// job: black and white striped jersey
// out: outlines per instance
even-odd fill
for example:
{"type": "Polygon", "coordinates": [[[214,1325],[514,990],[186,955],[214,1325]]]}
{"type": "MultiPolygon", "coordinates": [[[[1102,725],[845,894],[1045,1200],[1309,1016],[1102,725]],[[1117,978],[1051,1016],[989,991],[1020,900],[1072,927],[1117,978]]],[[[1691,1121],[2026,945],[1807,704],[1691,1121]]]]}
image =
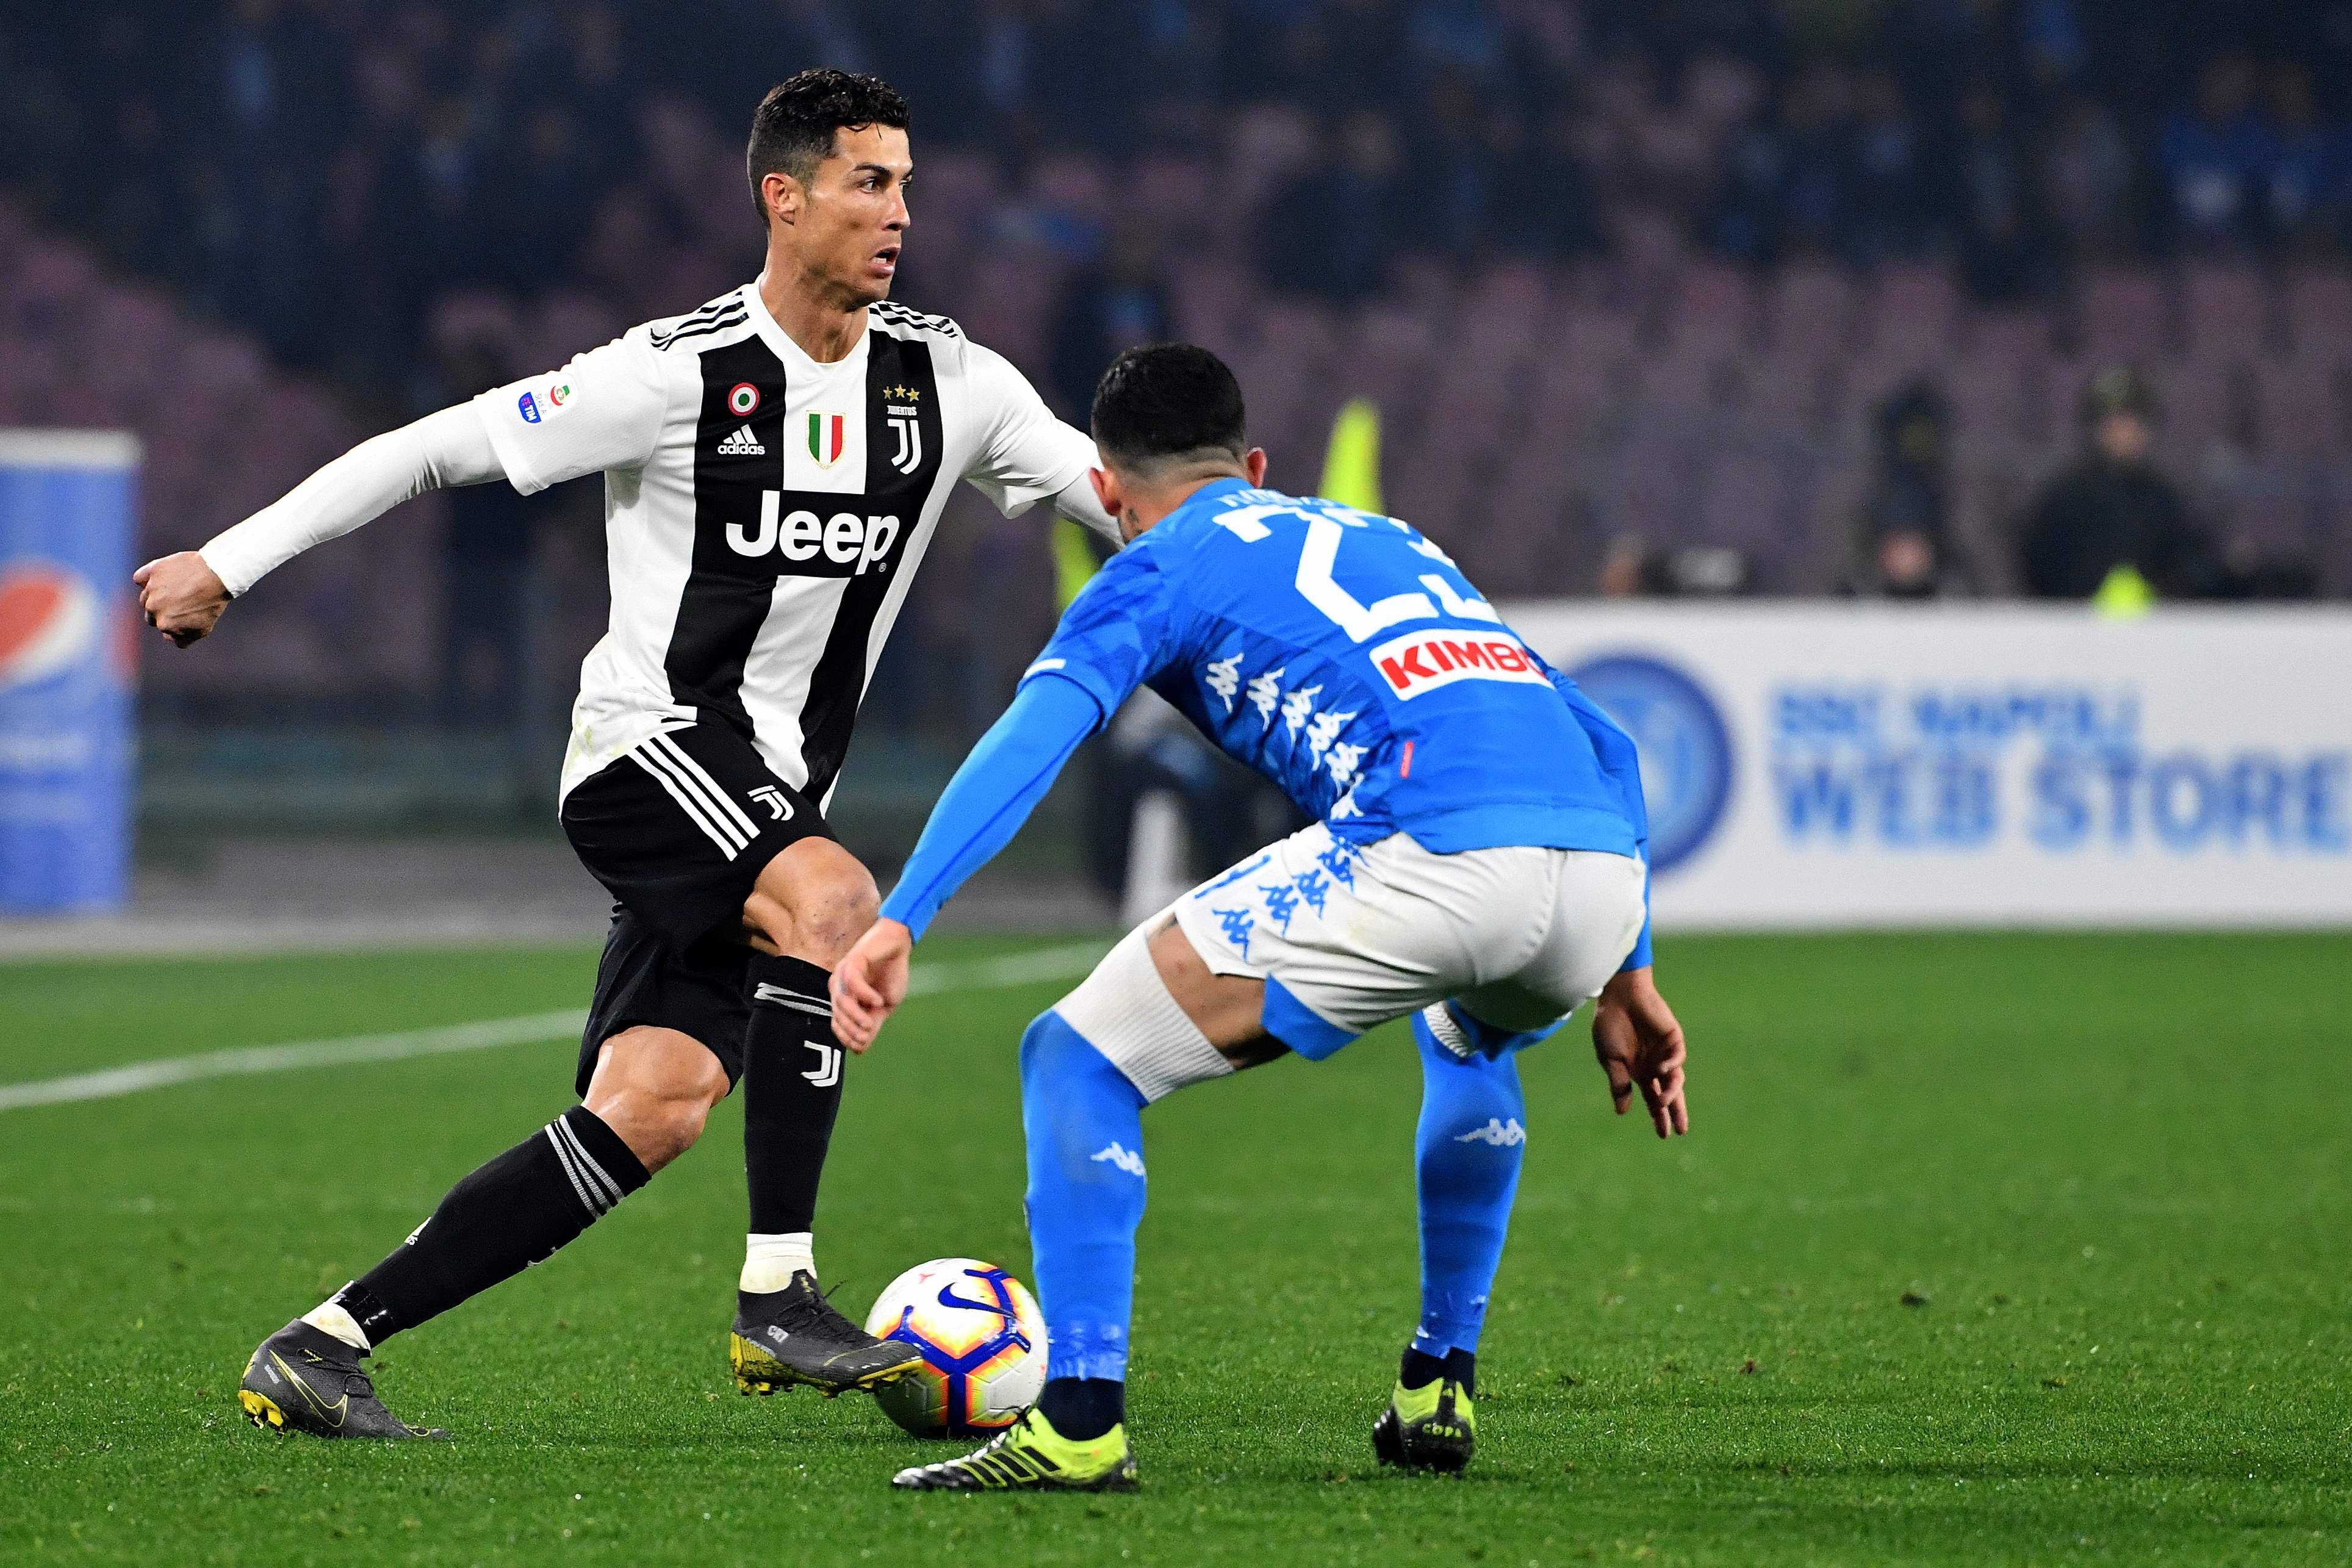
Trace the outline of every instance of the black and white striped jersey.
{"type": "Polygon", "coordinates": [[[604,472],[611,599],[609,629],[585,660],[562,784],[563,794],[660,730],[715,717],[745,731],[773,773],[820,803],[830,800],[866,686],[957,479],[970,479],[1009,516],[1074,484],[1096,459],[1091,440],[1053,416],[1020,372],[946,320],[887,302],[872,306],[860,343],[839,363],[817,363],[783,332],[749,284],[688,314],[647,323],[551,373],[483,394],[475,404],[509,481],[523,494],[590,472],[604,472]]]}

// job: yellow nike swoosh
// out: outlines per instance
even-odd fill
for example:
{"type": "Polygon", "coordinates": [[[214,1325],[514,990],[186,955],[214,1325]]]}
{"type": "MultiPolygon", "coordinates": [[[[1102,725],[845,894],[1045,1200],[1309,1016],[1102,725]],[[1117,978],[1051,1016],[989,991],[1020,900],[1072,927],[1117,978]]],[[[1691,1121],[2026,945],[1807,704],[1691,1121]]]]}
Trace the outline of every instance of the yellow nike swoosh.
{"type": "Polygon", "coordinates": [[[342,1425],[346,1417],[350,1397],[347,1392],[331,1406],[328,1405],[303,1378],[298,1375],[280,1355],[273,1352],[271,1355],[289,1383],[295,1386],[309,1405],[323,1418],[337,1426],[342,1425]]]}

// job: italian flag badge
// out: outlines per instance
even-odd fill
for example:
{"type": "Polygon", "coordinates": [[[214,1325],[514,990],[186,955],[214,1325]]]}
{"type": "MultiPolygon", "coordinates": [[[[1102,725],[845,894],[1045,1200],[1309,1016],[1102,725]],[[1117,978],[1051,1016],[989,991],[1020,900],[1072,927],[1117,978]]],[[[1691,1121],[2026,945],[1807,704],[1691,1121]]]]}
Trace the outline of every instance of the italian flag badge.
{"type": "Polygon", "coordinates": [[[831,468],[840,458],[844,450],[845,418],[843,414],[811,411],[807,417],[807,445],[812,458],[822,468],[831,468]]]}

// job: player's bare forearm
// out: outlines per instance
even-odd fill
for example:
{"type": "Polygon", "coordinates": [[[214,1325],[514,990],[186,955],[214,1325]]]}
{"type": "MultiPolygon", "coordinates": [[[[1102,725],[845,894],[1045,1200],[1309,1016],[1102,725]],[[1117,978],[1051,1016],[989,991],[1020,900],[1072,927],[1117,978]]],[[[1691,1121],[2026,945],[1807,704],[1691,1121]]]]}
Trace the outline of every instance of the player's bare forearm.
{"type": "Polygon", "coordinates": [[[1616,1112],[1627,1113],[1633,1095],[1638,1089],[1657,1134],[1664,1139],[1688,1131],[1685,1075],[1686,1047],[1680,1024],[1654,985],[1650,967],[1618,973],[1604,987],[1595,1007],[1592,1032],[1596,1058],[1607,1076],[1616,1112]]]}
{"type": "Polygon", "coordinates": [[[140,605],[148,624],[183,648],[208,635],[233,598],[228,589],[199,552],[179,552],[147,563],[133,574],[133,581],[140,590],[140,605]]]}
{"type": "Polygon", "coordinates": [[[830,984],[835,1011],[834,1023],[835,1037],[853,1052],[864,1054],[907,994],[913,937],[908,926],[887,917],[876,921],[835,970],[830,984]]]}

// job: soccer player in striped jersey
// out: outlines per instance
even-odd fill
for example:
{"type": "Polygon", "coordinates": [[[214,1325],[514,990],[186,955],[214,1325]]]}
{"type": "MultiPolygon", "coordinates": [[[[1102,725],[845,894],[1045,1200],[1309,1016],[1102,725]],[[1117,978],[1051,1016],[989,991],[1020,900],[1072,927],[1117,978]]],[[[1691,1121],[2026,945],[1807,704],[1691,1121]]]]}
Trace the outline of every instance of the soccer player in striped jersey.
{"type": "Polygon", "coordinates": [[[186,647],[275,566],[427,489],[504,479],[525,494],[592,472],[604,475],[612,603],[609,630],[585,661],[562,782],[562,822],[583,863],[617,900],[576,1070],[579,1104],[458,1183],[430,1218],[374,1268],[264,1342],[249,1364],[240,1399],[256,1423],[331,1436],[416,1436],[377,1401],[357,1362],[374,1347],[551,1254],[698,1140],[709,1109],[742,1082],[751,1221],[730,1351],[740,1390],[872,1388],[914,1369],[912,1351],[864,1334],[818,1291],[813,1249],[814,1199],[842,1091],[843,1053],[831,1028],[829,972],[877,912],[874,879],[825,823],[863,692],[956,480],[970,480],[1009,515],[1042,500],[1117,539],[1089,483],[1092,441],[1053,417],[1019,372],[948,321],[887,300],[908,226],[908,105],[877,79],[814,69],[769,92],[753,119],[747,171],[768,244],[761,277],[687,314],[643,325],[568,363],[365,443],[200,549],[152,562],[136,574],[150,623],[186,647]]]}

